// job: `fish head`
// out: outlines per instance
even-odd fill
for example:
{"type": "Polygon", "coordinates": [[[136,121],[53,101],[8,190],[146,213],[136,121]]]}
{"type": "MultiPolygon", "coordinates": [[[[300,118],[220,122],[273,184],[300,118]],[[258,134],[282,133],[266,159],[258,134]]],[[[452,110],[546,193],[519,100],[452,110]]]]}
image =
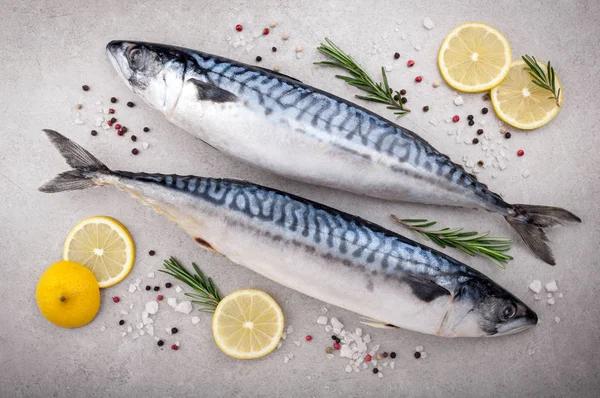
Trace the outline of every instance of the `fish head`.
{"type": "Polygon", "coordinates": [[[453,298],[452,305],[446,315],[439,334],[449,337],[484,337],[499,336],[516,333],[527,329],[537,324],[538,320],[537,314],[516,297],[492,281],[484,277],[476,277],[468,280],[462,284],[453,298]]]}
{"type": "Polygon", "coordinates": [[[131,90],[143,98],[148,104],[164,113],[169,113],[175,106],[183,87],[187,61],[187,57],[185,53],[173,47],[141,42],[125,41],[111,41],[106,47],[108,56],[112,64],[126,84],[131,90]]]}

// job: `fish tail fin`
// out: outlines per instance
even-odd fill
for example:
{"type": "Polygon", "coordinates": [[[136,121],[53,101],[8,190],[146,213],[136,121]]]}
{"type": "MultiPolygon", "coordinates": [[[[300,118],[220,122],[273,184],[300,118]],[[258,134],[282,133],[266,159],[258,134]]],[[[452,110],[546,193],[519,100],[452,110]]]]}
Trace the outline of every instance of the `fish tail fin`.
{"type": "Polygon", "coordinates": [[[70,165],[73,169],[62,173],[58,175],[38,188],[41,192],[52,193],[65,191],[86,189],[98,185],[93,179],[100,173],[110,174],[111,172],[104,164],[81,146],[53,130],[43,129],[47,136],[64,158],[68,165],[70,165]]]}
{"type": "Polygon", "coordinates": [[[551,250],[547,244],[548,239],[544,230],[546,228],[558,225],[562,225],[566,222],[581,222],[581,219],[572,213],[564,209],[556,207],[532,205],[516,204],[512,206],[513,213],[505,217],[509,224],[513,227],[536,256],[545,262],[551,265],[555,265],[555,260],[551,250]]]}

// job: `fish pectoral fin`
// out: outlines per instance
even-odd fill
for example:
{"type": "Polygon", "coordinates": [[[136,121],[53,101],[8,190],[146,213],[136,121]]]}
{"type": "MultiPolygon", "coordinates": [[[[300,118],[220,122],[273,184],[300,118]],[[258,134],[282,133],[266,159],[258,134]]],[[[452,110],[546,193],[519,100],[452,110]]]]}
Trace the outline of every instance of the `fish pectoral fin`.
{"type": "Polygon", "coordinates": [[[226,90],[220,88],[214,85],[209,83],[203,82],[197,79],[192,78],[187,81],[192,84],[197,88],[198,92],[198,99],[220,103],[231,102],[238,102],[238,97],[232,93],[226,90]]]}
{"type": "Polygon", "coordinates": [[[402,281],[408,284],[411,288],[414,294],[421,300],[428,303],[432,301],[441,296],[448,295],[452,293],[445,288],[430,280],[414,276],[403,276],[402,281]]]}
{"type": "Polygon", "coordinates": [[[385,322],[380,321],[367,317],[361,317],[361,319],[360,323],[369,326],[376,328],[389,329],[396,329],[400,327],[398,327],[385,322]]]}
{"type": "Polygon", "coordinates": [[[282,73],[262,67],[258,67],[258,66],[255,68],[263,70],[272,74],[283,77],[302,83],[299,79],[298,79],[282,73]]]}

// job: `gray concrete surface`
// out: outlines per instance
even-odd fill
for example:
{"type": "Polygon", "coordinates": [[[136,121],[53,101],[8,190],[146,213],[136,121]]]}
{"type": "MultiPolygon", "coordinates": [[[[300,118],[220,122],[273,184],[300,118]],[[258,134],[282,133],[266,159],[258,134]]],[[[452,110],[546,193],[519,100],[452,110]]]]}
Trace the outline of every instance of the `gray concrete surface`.
{"type": "MultiPolygon", "coordinates": [[[[597,1],[519,2],[515,1],[405,2],[336,2],[282,1],[202,2],[122,1],[40,2],[4,0],[0,20],[0,75],[2,127],[0,135],[0,251],[3,265],[0,280],[0,397],[274,396],[545,396],[597,396],[600,385],[598,257],[599,228],[598,115],[599,6],[597,1]],[[451,250],[446,251],[492,277],[531,305],[541,316],[541,324],[526,333],[496,339],[448,340],[401,330],[368,330],[383,349],[398,352],[397,368],[379,379],[369,372],[346,374],[343,359],[326,360],[323,349],[331,340],[314,322],[324,304],[278,285],[216,255],[201,250],[182,230],[127,195],[109,188],[50,195],[39,193],[36,187],[67,167],[39,130],[51,127],[78,141],[113,168],[241,178],[303,195],[357,214],[399,231],[388,215],[428,217],[447,225],[516,237],[502,218],[477,211],[385,202],[284,180],[226,157],[173,126],[131,94],[118,79],[103,50],[108,40],[128,38],[169,43],[203,50],[247,62],[262,54],[265,68],[280,64],[283,72],[349,99],[357,92],[333,78],[334,72],[314,66],[318,42],[328,35],[376,74],[380,65],[392,65],[391,85],[408,89],[413,114],[400,121],[459,162],[464,154],[476,161],[482,154],[479,147],[455,143],[446,132],[452,126],[441,120],[456,113],[486,121],[485,129],[498,133],[496,116],[480,117],[481,95],[463,95],[466,104],[459,108],[452,104],[452,91],[445,85],[433,90],[431,82],[441,79],[435,62],[441,40],[455,26],[468,20],[483,20],[501,30],[510,41],[515,56],[527,53],[553,62],[563,83],[567,101],[557,119],[542,129],[527,134],[515,132],[510,142],[508,168],[491,179],[492,168],[481,173],[481,179],[512,202],[565,206],[582,217],[584,224],[553,230],[550,237],[559,264],[552,268],[533,258],[520,242],[512,251],[515,258],[504,272],[480,258],[472,259],[451,250]],[[157,331],[171,343],[176,339],[159,332],[168,326],[179,326],[180,351],[160,350],[148,336],[122,338],[118,320],[134,321],[148,298],[147,293],[127,294],[128,282],[157,270],[167,255],[198,263],[218,284],[223,293],[250,286],[268,291],[282,305],[287,321],[296,329],[280,350],[258,361],[240,361],[224,356],[213,343],[208,315],[195,327],[186,316],[163,308],[156,319],[157,331]],[[88,326],[74,330],[58,329],[39,315],[33,294],[40,272],[59,258],[65,235],[80,219],[97,214],[116,216],[132,231],[139,256],[128,280],[102,292],[102,306],[96,319],[88,326]],[[119,97],[117,117],[151,147],[135,158],[129,152],[136,144],[110,131],[91,138],[97,100],[105,106],[110,96],[119,97]],[[253,51],[232,48],[226,41],[227,35],[236,41],[235,24],[244,23],[246,38],[273,20],[279,23],[270,36],[257,39],[253,51]],[[544,300],[536,302],[527,287],[532,279],[557,280],[564,297],[551,307],[544,300]],[[419,362],[410,357],[416,344],[424,345],[429,357],[419,362]],[[84,125],[75,125],[75,104],[81,102],[84,125]],[[292,343],[311,333],[315,340],[298,348],[292,343]],[[421,25],[426,16],[437,24],[430,32],[421,25]],[[305,46],[303,59],[295,58],[295,45],[305,46]],[[110,301],[113,294],[124,298],[119,306],[110,301]],[[123,106],[128,99],[138,103],[133,110],[123,106]],[[284,356],[293,351],[296,357],[284,365],[284,356]],[[527,152],[522,159],[513,155],[520,147],[527,152]],[[418,73],[425,77],[419,86],[412,81],[418,73]],[[411,70],[404,65],[410,57],[417,63],[411,70]],[[424,104],[432,107],[427,115],[419,110],[424,104]],[[376,41],[382,53],[370,54],[376,41]],[[391,60],[397,50],[403,55],[398,62],[391,60]],[[81,92],[82,83],[92,86],[88,93],[81,92]],[[282,33],[291,35],[288,43],[281,42],[282,33]],[[142,126],[151,126],[152,133],[141,133],[142,126]],[[148,257],[148,249],[155,249],[158,256],[148,257]],[[433,117],[441,121],[436,127],[429,122],[433,117]]],[[[331,307],[329,312],[351,327],[358,326],[357,315],[331,307]]],[[[385,108],[367,104],[372,109],[391,118],[385,108]]],[[[462,123],[463,138],[475,135],[462,123]]],[[[168,280],[159,274],[152,284],[168,280]]]]}

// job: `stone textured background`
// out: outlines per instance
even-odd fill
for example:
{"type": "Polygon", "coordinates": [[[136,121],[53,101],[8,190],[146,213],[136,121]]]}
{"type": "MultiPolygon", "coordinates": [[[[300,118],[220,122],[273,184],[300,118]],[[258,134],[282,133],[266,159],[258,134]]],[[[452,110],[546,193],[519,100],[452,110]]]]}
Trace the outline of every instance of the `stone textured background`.
{"type": "MultiPolygon", "coordinates": [[[[0,21],[0,115],[0,249],[3,275],[0,279],[0,397],[227,396],[507,396],[597,396],[600,380],[598,281],[599,197],[598,71],[599,7],[598,1],[466,1],[452,2],[340,1],[325,2],[264,0],[235,2],[129,1],[3,1],[0,21]],[[384,349],[398,351],[397,368],[379,379],[369,372],[345,374],[343,359],[327,360],[323,351],[330,338],[313,323],[324,304],[276,284],[218,256],[201,250],[183,231],[138,202],[111,188],[48,195],[38,192],[36,187],[67,167],[39,130],[51,127],[78,141],[111,167],[128,170],[242,178],[299,194],[362,216],[398,231],[388,214],[426,217],[447,225],[516,237],[502,218],[479,211],[385,202],[285,180],[226,157],[175,127],[132,95],[119,79],[106,58],[104,47],[111,39],[132,39],[169,43],[207,51],[251,63],[257,55],[263,55],[262,67],[281,65],[282,72],[349,99],[357,92],[332,77],[335,72],[311,65],[320,58],[315,49],[324,36],[330,37],[376,74],[380,65],[394,65],[389,77],[393,87],[406,87],[413,113],[400,121],[458,162],[465,154],[476,161],[481,148],[457,143],[445,132],[453,126],[440,120],[453,115],[473,113],[494,133],[499,132],[495,115],[479,116],[482,95],[462,95],[466,103],[459,109],[452,102],[452,90],[445,85],[433,90],[431,82],[441,80],[436,63],[438,47],[447,33],[458,24],[475,19],[489,23],[507,35],[515,57],[525,53],[553,61],[566,93],[565,106],[553,123],[532,133],[512,133],[509,167],[492,180],[490,168],[479,177],[512,202],[564,206],[579,215],[585,223],[550,232],[558,266],[550,267],[533,258],[520,242],[511,252],[516,257],[504,271],[481,259],[446,251],[492,277],[533,307],[541,317],[541,324],[532,330],[500,339],[448,340],[401,330],[369,330],[384,349]],[[157,270],[167,255],[175,255],[186,262],[195,261],[215,279],[223,293],[246,287],[265,289],[281,304],[287,320],[296,330],[279,351],[257,361],[239,361],[224,356],[212,342],[209,316],[203,316],[199,325],[192,326],[187,316],[164,309],[156,319],[157,331],[177,324],[181,350],[160,350],[147,335],[135,341],[120,336],[119,318],[132,321],[148,299],[147,293],[127,294],[128,282],[157,270]],[[42,319],[33,297],[37,279],[44,269],[59,258],[65,235],[82,218],[100,214],[117,217],[132,231],[139,257],[128,281],[102,292],[102,308],[92,324],[76,330],[60,329],[42,319]],[[96,101],[102,100],[105,107],[112,95],[120,99],[117,116],[151,147],[135,157],[129,153],[134,143],[110,131],[91,138],[96,101]],[[532,279],[557,280],[565,297],[554,306],[534,301],[527,287],[532,279]],[[253,50],[233,49],[225,39],[237,40],[234,24],[243,23],[247,37],[273,20],[279,23],[270,36],[257,39],[253,50]],[[414,345],[423,344],[429,357],[419,362],[411,358],[414,345]],[[291,342],[311,333],[315,340],[298,348],[291,342]],[[82,103],[83,125],[75,125],[75,103],[82,103]],[[421,23],[428,16],[437,24],[430,32],[421,23]],[[136,303],[128,317],[118,314],[128,303],[136,303]],[[303,58],[295,58],[295,45],[305,47],[303,58]],[[124,298],[120,306],[110,302],[113,294],[124,298]],[[130,98],[139,105],[131,110],[123,105],[130,98]],[[284,366],[283,357],[293,351],[295,358],[284,366]],[[409,57],[417,61],[414,69],[405,68],[409,57]],[[520,147],[527,152],[522,159],[513,155],[520,147]],[[432,106],[428,115],[419,111],[424,104],[432,106]],[[280,42],[282,33],[290,34],[289,43],[280,42]],[[425,80],[419,86],[413,81],[419,73],[425,80]],[[153,131],[145,136],[140,129],[149,125],[153,131]],[[391,60],[397,50],[403,55],[398,62],[391,60]],[[82,83],[92,86],[88,93],[81,92],[82,83]],[[382,53],[371,54],[374,41],[382,53]],[[158,252],[154,258],[146,254],[150,248],[158,252]],[[429,122],[433,117],[441,121],[436,127],[429,122]],[[276,55],[269,51],[273,45],[280,47],[276,55]]],[[[359,326],[357,315],[330,306],[330,313],[351,327],[359,326]]],[[[382,107],[366,104],[389,118],[393,116],[382,107]]],[[[462,122],[465,138],[475,134],[462,122]]],[[[153,283],[167,281],[159,275],[153,283]]]]}

